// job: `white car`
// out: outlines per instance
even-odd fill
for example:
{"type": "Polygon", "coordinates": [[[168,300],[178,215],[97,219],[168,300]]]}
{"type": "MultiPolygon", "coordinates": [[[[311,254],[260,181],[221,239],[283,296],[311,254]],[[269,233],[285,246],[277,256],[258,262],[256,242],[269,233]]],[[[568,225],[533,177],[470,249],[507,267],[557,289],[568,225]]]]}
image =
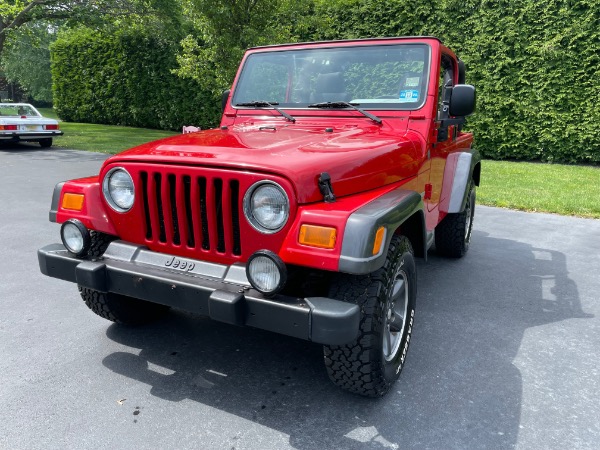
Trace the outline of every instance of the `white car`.
{"type": "Polygon", "coordinates": [[[63,132],[59,130],[59,125],[57,120],[46,118],[43,117],[36,108],[29,104],[23,103],[0,103],[0,143],[25,141],[23,142],[38,142],[41,147],[52,147],[53,137],[63,135],[63,132]]]}

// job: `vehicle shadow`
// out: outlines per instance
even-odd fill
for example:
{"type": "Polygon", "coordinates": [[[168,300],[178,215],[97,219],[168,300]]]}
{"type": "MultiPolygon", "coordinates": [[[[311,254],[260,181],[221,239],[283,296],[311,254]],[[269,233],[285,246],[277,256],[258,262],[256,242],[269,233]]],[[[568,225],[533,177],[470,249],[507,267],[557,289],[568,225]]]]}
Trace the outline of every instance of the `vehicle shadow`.
{"type": "Polygon", "coordinates": [[[0,142],[0,151],[8,152],[11,151],[23,151],[28,152],[32,151],[43,152],[52,151],[56,148],[49,147],[51,148],[41,148],[38,143],[28,142],[0,142]]]}
{"type": "MultiPolygon", "coordinates": [[[[460,260],[447,260],[430,253],[428,262],[419,262],[419,291],[417,318],[407,364],[398,383],[386,397],[375,400],[361,398],[344,392],[329,383],[323,364],[321,346],[255,329],[234,327],[176,311],[159,323],[136,329],[112,325],[107,329],[107,338],[131,348],[133,352],[114,352],[103,360],[104,366],[117,373],[148,385],[152,395],[173,402],[189,399],[227,412],[289,435],[290,445],[300,449],[329,448],[513,448],[516,444],[519,431],[523,386],[521,373],[513,363],[518,354],[524,333],[529,328],[573,318],[591,318],[581,310],[576,283],[568,277],[566,255],[555,251],[536,248],[515,240],[497,239],[475,230],[469,255],[460,260]]],[[[234,435],[222,439],[237,439],[234,435]]]]}
{"type": "Polygon", "coordinates": [[[56,147],[42,148],[36,143],[0,143],[0,154],[10,157],[26,157],[27,159],[42,160],[46,160],[66,162],[98,161],[102,161],[112,155],[100,153],[81,151],[56,147]]]}

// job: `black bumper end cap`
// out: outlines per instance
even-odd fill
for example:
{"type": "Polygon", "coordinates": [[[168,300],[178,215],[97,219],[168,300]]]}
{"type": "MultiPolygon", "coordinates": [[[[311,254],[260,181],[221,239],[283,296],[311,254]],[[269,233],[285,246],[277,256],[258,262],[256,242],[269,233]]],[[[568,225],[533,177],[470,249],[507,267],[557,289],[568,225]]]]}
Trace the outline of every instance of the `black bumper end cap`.
{"type": "Polygon", "coordinates": [[[311,310],[311,341],[329,345],[342,345],[347,344],[357,339],[360,325],[360,310],[358,305],[323,297],[313,297],[305,299],[311,310]]]}
{"type": "Polygon", "coordinates": [[[75,268],[81,261],[68,253],[62,244],[50,244],[38,250],[37,254],[40,270],[44,275],[75,283],[75,268]]]}
{"type": "Polygon", "coordinates": [[[240,326],[244,325],[246,321],[246,301],[243,293],[237,293],[220,290],[215,290],[210,295],[208,299],[209,316],[214,320],[240,326]]]}
{"type": "Polygon", "coordinates": [[[103,292],[107,292],[106,273],[106,266],[104,263],[91,261],[81,261],[75,269],[75,276],[77,284],[81,286],[103,292]]]}

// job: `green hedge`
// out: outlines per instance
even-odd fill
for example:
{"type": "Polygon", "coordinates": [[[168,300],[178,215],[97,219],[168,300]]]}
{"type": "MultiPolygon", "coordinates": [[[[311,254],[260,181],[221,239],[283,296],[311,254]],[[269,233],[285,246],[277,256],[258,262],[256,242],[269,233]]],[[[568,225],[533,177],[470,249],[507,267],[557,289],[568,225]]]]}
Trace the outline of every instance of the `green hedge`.
{"type": "MultiPolygon", "coordinates": [[[[284,27],[298,40],[340,39],[383,36],[428,35],[438,36],[466,62],[467,82],[476,85],[478,92],[478,110],[469,120],[467,128],[474,132],[478,147],[487,158],[532,160],[600,164],[600,141],[597,130],[600,125],[600,4],[597,0],[422,0],[389,0],[382,2],[367,0],[307,0],[303,4],[311,14],[301,15],[283,12],[282,18],[264,27],[284,27]]],[[[62,35],[52,48],[52,57],[55,103],[61,117],[70,120],[176,129],[185,123],[211,127],[218,124],[220,101],[213,82],[201,87],[197,81],[178,78],[171,71],[177,67],[176,55],[182,50],[177,38],[166,39],[146,31],[134,28],[112,34],[78,30],[62,35]]]]}
{"type": "Polygon", "coordinates": [[[374,2],[370,0],[317,0],[317,14],[328,18],[329,26],[316,31],[315,38],[326,39],[412,35],[433,35],[439,37],[465,61],[467,68],[467,82],[477,86],[478,106],[476,114],[469,120],[468,126],[475,134],[476,144],[486,157],[497,159],[515,159],[598,164],[600,160],[600,139],[597,131],[600,123],[600,2],[595,0],[436,0],[374,2]]]}
{"type": "Polygon", "coordinates": [[[182,79],[171,73],[177,67],[176,56],[179,49],[178,39],[169,40],[140,28],[130,28],[112,33],[94,31],[82,28],[61,35],[51,48],[54,104],[60,118],[67,121],[97,123],[163,129],[180,129],[183,125],[214,126],[219,114],[220,100],[214,93],[203,91],[196,81],[182,79]]]}

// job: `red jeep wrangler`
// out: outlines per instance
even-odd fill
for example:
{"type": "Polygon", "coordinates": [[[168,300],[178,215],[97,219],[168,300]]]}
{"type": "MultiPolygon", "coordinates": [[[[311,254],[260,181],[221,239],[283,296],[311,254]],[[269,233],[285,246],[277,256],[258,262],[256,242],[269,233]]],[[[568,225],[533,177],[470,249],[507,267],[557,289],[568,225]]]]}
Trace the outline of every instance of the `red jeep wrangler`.
{"type": "Polygon", "coordinates": [[[41,273],[76,283],[87,306],[98,315],[118,323],[137,324],[153,320],[173,306],[231,324],[251,326],[323,344],[325,364],[331,380],[344,389],[367,396],[382,396],[398,377],[404,363],[413,328],[417,281],[414,257],[424,258],[434,242],[438,255],[463,257],[469,246],[475,203],[475,190],[480,178],[480,155],[472,147],[472,135],[461,131],[462,123],[475,107],[475,88],[465,84],[465,65],[436,38],[420,37],[323,42],[263,47],[247,50],[231,90],[224,93],[221,128],[177,136],[146,144],[107,159],[98,176],[58,183],[54,191],[49,220],[60,223],[62,243],[44,247],[38,251],[41,273]]]}

